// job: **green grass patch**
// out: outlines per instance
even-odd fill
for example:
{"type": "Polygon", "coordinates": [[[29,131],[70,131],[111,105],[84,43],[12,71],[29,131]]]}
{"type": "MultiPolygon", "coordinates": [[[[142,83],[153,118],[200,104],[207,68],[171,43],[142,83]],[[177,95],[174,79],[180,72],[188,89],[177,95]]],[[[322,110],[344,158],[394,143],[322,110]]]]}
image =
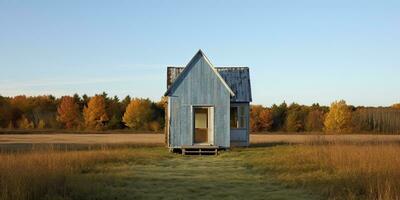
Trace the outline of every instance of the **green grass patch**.
{"type": "MultiPolygon", "coordinates": [[[[218,156],[185,156],[167,153],[165,156],[166,149],[160,148],[155,148],[150,151],[157,152],[166,157],[159,159],[148,159],[138,162],[138,160],[123,162],[110,162],[98,165],[88,173],[78,174],[72,177],[68,180],[69,190],[69,198],[74,199],[317,199],[317,197],[301,189],[289,188],[282,185],[265,176],[261,173],[246,166],[246,155],[252,155],[247,151],[237,151],[225,152],[218,156]]],[[[132,151],[137,151],[137,149],[132,149],[132,151]]]]}

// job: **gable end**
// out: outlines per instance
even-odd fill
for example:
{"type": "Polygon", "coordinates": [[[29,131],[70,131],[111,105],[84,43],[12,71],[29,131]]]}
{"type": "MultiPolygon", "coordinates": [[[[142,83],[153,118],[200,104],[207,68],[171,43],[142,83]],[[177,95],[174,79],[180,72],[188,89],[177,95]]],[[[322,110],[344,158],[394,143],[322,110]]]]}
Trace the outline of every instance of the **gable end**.
{"type": "MultiPolygon", "coordinates": [[[[231,96],[235,96],[235,94],[229,86],[221,76],[209,60],[201,50],[199,50],[186,66],[186,67],[182,69],[182,70],[179,74],[175,74],[177,75],[176,79],[172,82],[169,84],[171,84],[167,89],[167,90],[164,95],[164,96],[168,96],[183,80],[185,76],[195,64],[199,59],[204,58],[208,65],[212,70],[214,73],[225,87],[227,89],[231,96]]],[[[167,86],[169,80],[172,80],[167,78],[167,86]]]]}

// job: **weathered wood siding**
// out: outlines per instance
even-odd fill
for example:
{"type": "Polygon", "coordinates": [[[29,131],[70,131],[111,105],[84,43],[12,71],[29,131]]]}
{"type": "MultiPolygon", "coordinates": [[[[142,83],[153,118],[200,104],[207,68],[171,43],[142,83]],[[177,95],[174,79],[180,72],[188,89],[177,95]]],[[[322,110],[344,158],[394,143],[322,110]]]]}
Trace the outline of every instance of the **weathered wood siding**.
{"type": "Polygon", "coordinates": [[[193,106],[214,106],[214,145],[220,146],[226,148],[230,148],[230,128],[229,124],[230,110],[230,93],[220,80],[204,58],[200,55],[197,56],[190,65],[188,70],[179,81],[180,81],[177,85],[171,92],[168,98],[169,108],[169,148],[178,148],[183,145],[193,145],[193,114],[192,110],[193,106]]]}
{"type": "Polygon", "coordinates": [[[238,129],[232,128],[230,130],[230,134],[231,146],[248,146],[249,144],[249,138],[250,122],[249,124],[250,115],[249,117],[250,111],[249,103],[231,103],[231,106],[242,106],[244,107],[246,122],[246,128],[242,128],[238,129]]]}
{"type": "MultiPolygon", "coordinates": [[[[250,75],[248,67],[214,67],[229,86],[236,95],[231,96],[230,102],[250,102],[252,101],[250,81],[250,75]]],[[[167,72],[167,88],[169,88],[177,78],[183,71],[185,67],[168,67],[167,72]]]]}

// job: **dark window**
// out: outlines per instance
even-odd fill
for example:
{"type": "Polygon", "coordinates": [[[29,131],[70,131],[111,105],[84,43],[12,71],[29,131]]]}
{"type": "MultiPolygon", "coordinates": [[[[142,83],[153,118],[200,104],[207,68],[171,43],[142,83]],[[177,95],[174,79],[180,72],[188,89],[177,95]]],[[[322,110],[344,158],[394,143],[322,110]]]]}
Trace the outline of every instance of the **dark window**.
{"type": "Polygon", "coordinates": [[[231,107],[230,110],[230,127],[233,128],[237,128],[238,126],[238,108],[236,107],[231,107]]]}
{"type": "Polygon", "coordinates": [[[243,106],[232,106],[230,109],[230,127],[233,128],[246,128],[247,124],[246,122],[246,118],[245,107],[243,106]]]}
{"type": "Polygon", "coordinates": [[[246,121],[245,108],[244,106],[240,106],[239,109],[238,116],[239,120],[239,124],[238,128],[246,128],[246,121]]]}

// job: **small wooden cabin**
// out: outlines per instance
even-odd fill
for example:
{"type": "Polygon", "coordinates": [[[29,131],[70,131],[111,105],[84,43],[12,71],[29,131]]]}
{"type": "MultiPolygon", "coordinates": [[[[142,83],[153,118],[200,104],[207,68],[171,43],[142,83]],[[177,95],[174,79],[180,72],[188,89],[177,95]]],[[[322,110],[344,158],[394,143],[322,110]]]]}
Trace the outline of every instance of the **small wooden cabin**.
{"type": "Polygon", "coordinates": [[[166,113],[166,141],[168,146],[171,150],[180,149],[184,147],[202,147],[212,146],[222,149],[226,149],[232,146],[249,146],[249,104],[252,100],[250,82],[249,67],[214,67],[203,52],[199,50],[185,67],[167,67],[167,90],[164,95],[168,100],[168,105],[166,113]]]}

